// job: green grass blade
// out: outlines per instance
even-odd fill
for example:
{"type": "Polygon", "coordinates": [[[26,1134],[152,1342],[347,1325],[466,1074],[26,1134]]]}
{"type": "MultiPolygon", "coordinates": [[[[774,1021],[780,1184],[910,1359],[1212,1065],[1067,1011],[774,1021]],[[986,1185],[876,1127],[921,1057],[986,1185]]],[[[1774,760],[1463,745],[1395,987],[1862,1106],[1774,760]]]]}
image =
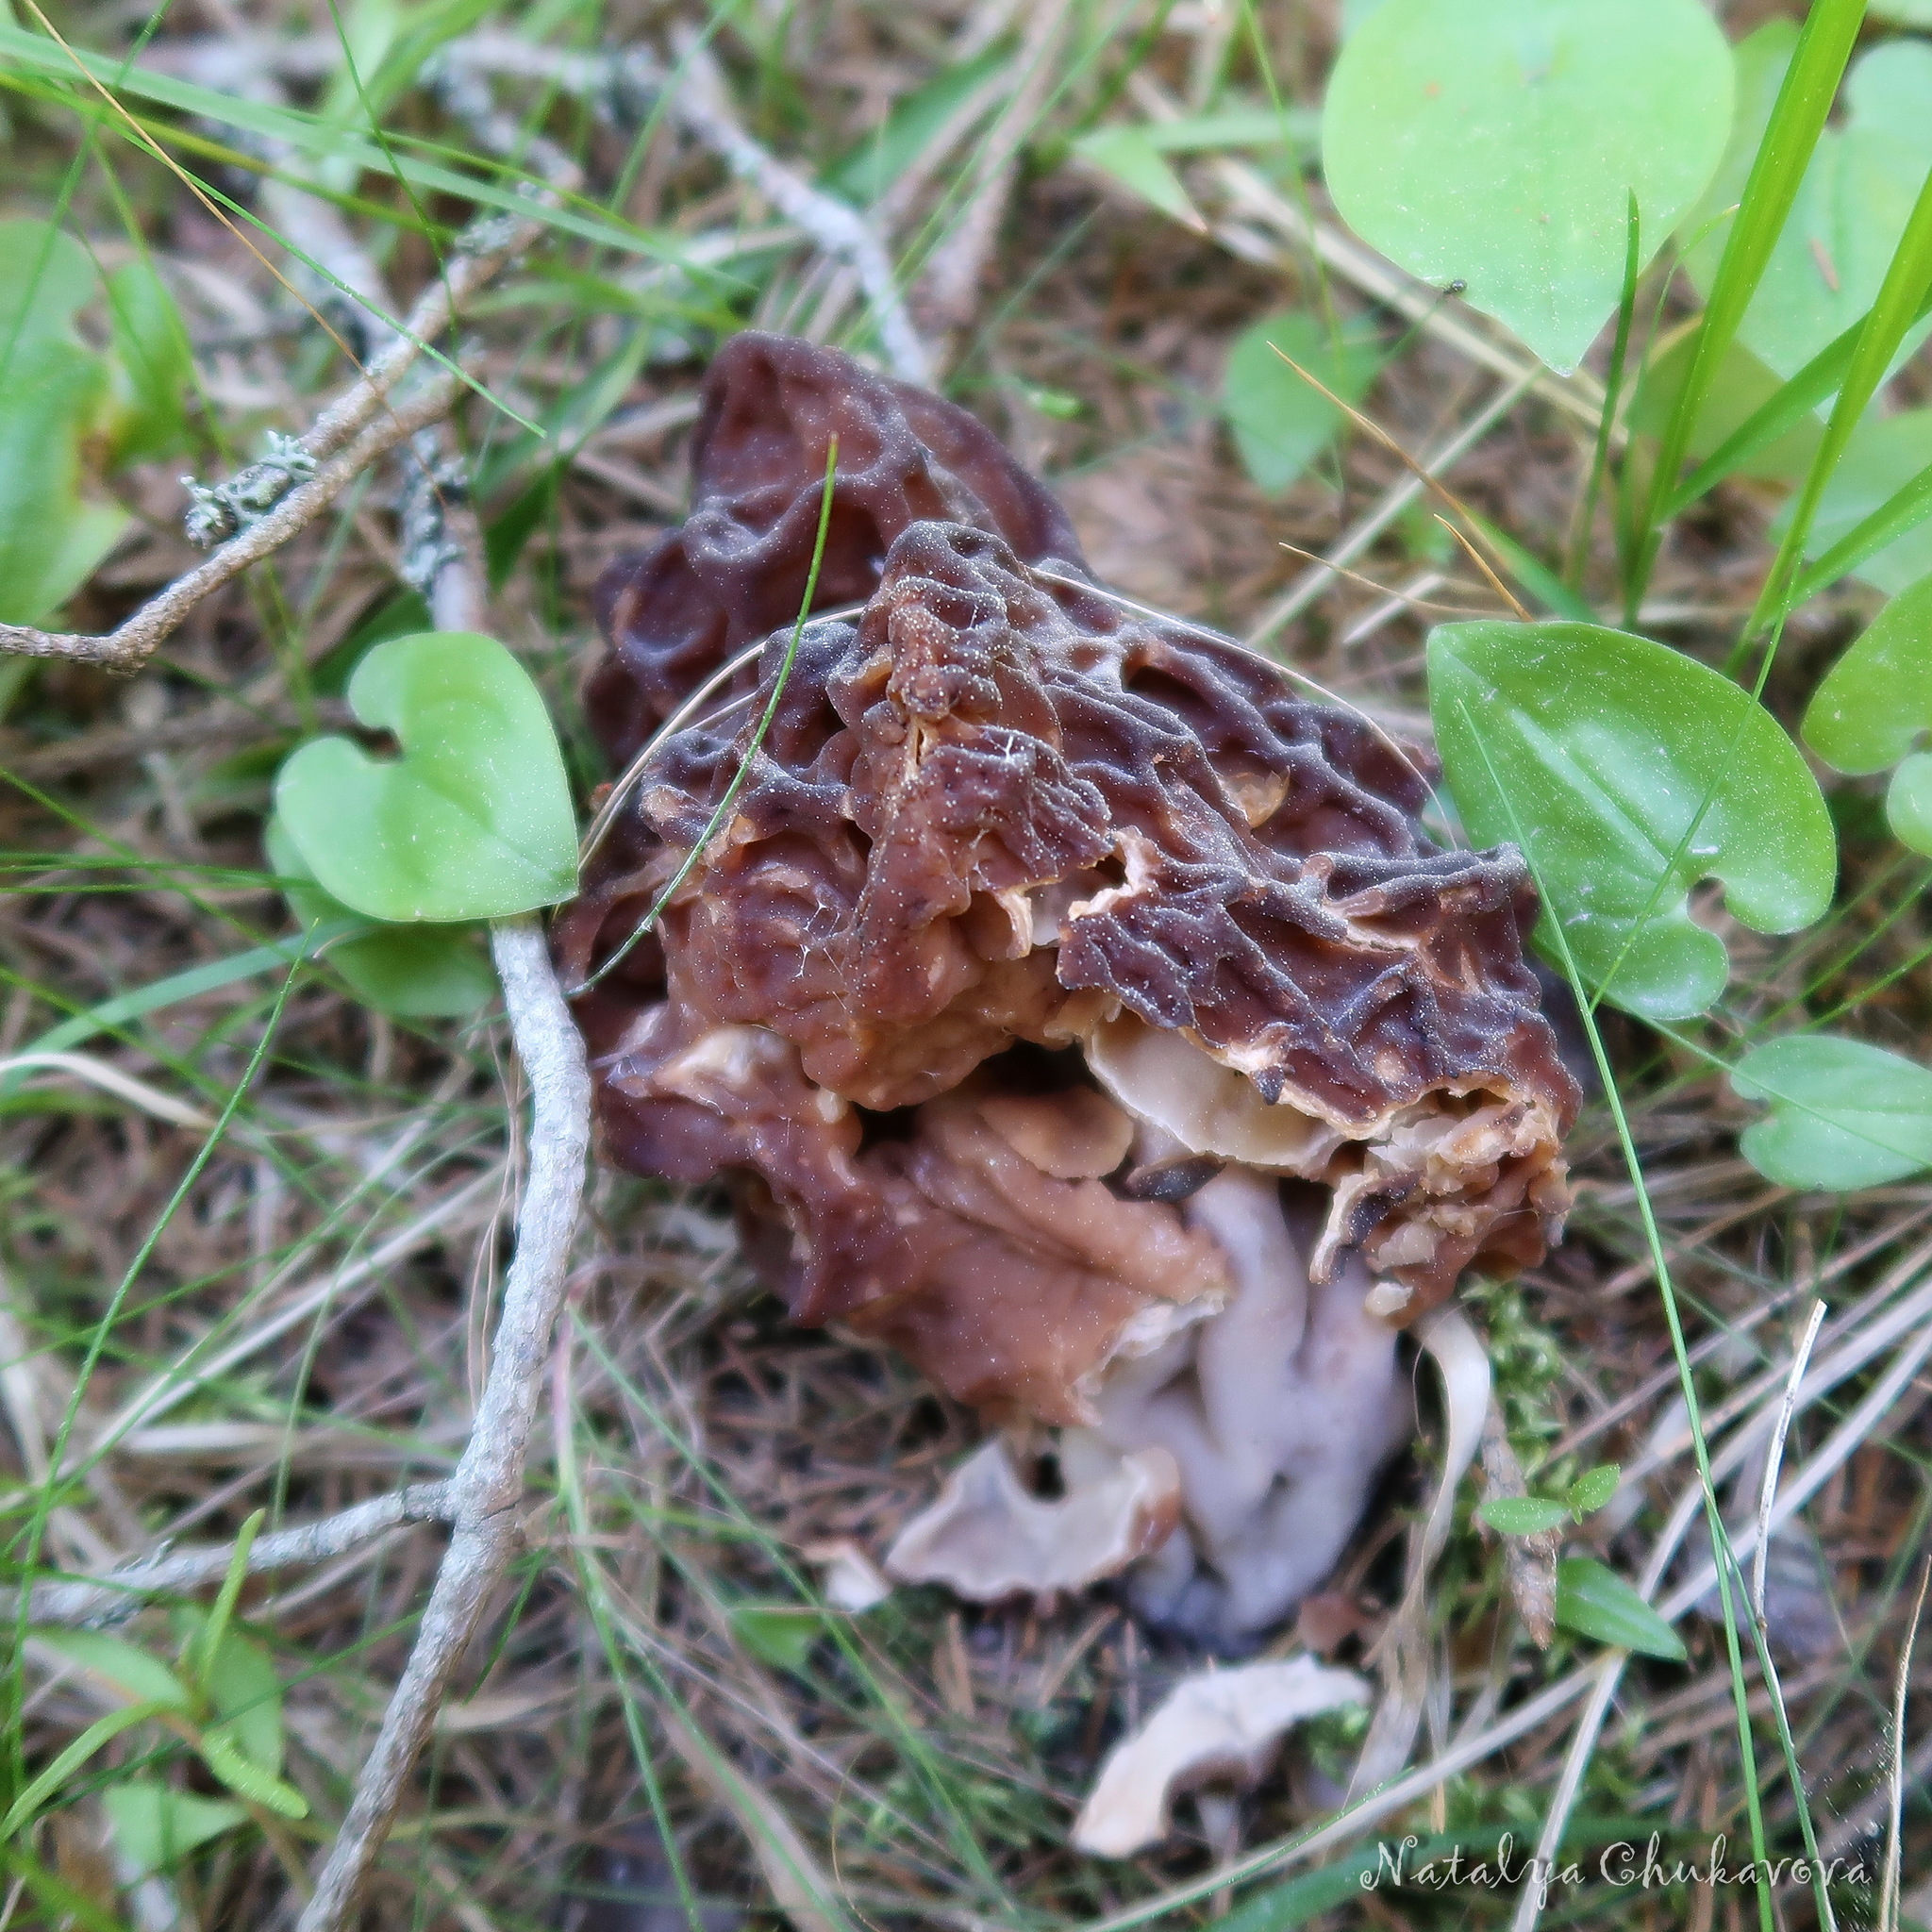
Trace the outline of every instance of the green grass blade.
{"type": "MultiPolygon", "coordinates": [[[[173,1005],[295,962],[309,954],[323,934],[296,935],[198,966],[108,1000],[64,1020],[18,1049],[23,1055],[63,1050],[173,1005]]],[[[4,1094],[22,1075],[0,1083],[0,1094],[4,1094]]]]}
{"type": "Polygon", "coordinates": [[[162,1713],[166,1707],[156,1704],[134,1704],[118,1708],[98,1719],[71,1742],[25,1787],[0,1823],[0,1838],[11,1838],[37,1815],[42,1804],[73,1773],[122,1732],[162,1713]]]}
{"type": "MultiPolygon", "coordinates": [[[[1784,435],[1840,388],[1865,324],[1863,319],[1844,331],[1785,383],[1726,438],[1668,497],[1661,511],[1665,518],[1675,516],[1759,452],[1784,435]]],[[[1932,314],[1932,291],[1927,291],[1911,320],[1915,324],[1932,314]]]]}
{"type": "MultiPolygon", "coordinates": [[[[49,40],[0,20],[0,57],[26,71],[71,83],[76,79],[76,63],[88,77],[162,106],[276,142],[315,158],[349,160],[379,175],[391,173],[391,158],[377,143],[311,114],[216,91],[75,47],[70,55],[49,40]]],[[[627,254],[641,255],[680,268],[701,278],[728,284],[733,277],[690,258],[673,239],[622,222],[587,205],[548,204],[517,192],[522,170],[498,170],[506,179],[485,179],[405,148],[394,135],[396,169],[418,190],[448,193],[475,206],[540,220],[555,229],[627,254]]],[[[463,158],[490,165],[488,158],[465,154],[463,158]]]]}
{"type": "Polygon", "coordinates": [[[237,1538],[229,1566],[215,1603],[198,1635],[192,1668],[195,1680],[204,1693],[208,1695],[216,1662],[247,1575],[248,1557],[267,1513],[259,1508],[247,1517],[237,1538]]]}
{"type": "Polygon", "coordinates": [[[1609,365],[1586,487],[1576,511],[1563,571],[1563,582],[1571,591],[1581,591],[1599,498],[1607,473],[1612,431],[1618,416],[1626,370],[1641,265],[1641,213],[1634,190],[1629,195],[1626,217],[1626,259],[1609,365]]]}
{"type": "Polygon", "coordinates": [[[1797,576],[1790,591],[1786,608],[1793,608],[1834,583],[1932,515],[1932,465],[1926,466],[1797,576]]]}
{"type": "MultiPolygon", "coordinates": [[[[1759,1779],[1730,1576],[1735,1561],[1717,1494],[1699,1399],[1672,1273],[1635,1139],[1589,993],[1561,921],[1551,922],[1564,974],[1573,993],[1634,1192],[1668,1328],[1690,1427],[1717,1577],[1741,1760],[1754,1859],[1757,1872],[1757,1899],[1761,1932],[1774,1932],[1759,1779]]],[[[1541,894],[1545,887],[1523,827],[1516,824],[1517,842],[1541,894]]],[[[1805,1792],[1792,1765],[1791,1776],[1798,1804],[1805,1804],[1805,1792]]],[[[1498,790],[1514,818],[1509,794],[1498,784],[1498,790]]]]}
{"type": "Polygon", "coordinates": [[[1643,519],[1643,540],[1630,602],[1640,598],[1660,545],[1662,507],[1685,458],[1694,425],[1724,356],[1733,341],[1783,228],[1830,109],[1864,16],[1864,0],[1819,0],[1807,16],[1730,229],[1699,331],[1691,365],[1662,440],[1643,519]]]}

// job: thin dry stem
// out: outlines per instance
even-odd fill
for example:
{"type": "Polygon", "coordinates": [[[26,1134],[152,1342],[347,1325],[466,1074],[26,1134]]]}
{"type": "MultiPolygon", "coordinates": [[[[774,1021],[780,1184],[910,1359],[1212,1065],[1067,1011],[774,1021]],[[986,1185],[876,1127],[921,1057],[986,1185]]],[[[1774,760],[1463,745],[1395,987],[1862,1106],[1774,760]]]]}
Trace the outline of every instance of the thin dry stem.
{"type": "MultiPolygon", "coordinates": [[[[36,1587],[29,1605],[32,1622],[42,1624],[82,1624],[108,1623],[134,1612],[151,1596],[190,1592],[219,1581],[228,1574],[235,1554],[232,1543],[158,1553],[96,1578],[52,1583],[36,1587]]],[[[252,1575],[326,1561],[361,1548],[401,1526],[449,1518],[451,1485],[446,1481],[414,1485],[370,1500],[318,1522],[257,1537],[248,1553],[247,1573],[252,1575]]]]}

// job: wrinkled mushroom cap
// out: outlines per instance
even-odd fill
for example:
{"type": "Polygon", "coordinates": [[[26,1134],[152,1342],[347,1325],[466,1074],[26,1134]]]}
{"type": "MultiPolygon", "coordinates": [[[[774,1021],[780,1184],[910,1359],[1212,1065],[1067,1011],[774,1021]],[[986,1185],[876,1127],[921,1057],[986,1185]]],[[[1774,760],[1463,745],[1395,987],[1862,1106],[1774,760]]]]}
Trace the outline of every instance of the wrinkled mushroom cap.
{"type": "Polygon", "coordinates": [[[1439,851],[1420,832],[1429,761],[1348,713],[1299,700],[1279,669],[1225,641],[1124,606],[1092,586],[1060,509],[965,412],[808,344],[746,333],[726,343],[708,378],[689,522],[607,578],[599,605],[610,649],[587,689],[591,718],[620,770],[698,682],[762,638],[758,662],[653,752],[558,934],[574,977],[612,956],[692,849],[742,764],[743,785],[659,923],[578,1008],[593,1044],[604,1145],[625,1166],[690,1182],[734,1174],[750,1254],[803,1322],[836,1323],[903,1348],[937,1384],[993,1415],[1088,1424],[1096,1376],[1223,1306],[1229,1290],[1224,1257],[1174,1205],[1226,1159],[1333,1191],[1310,1273],[1326,1281],[1350,1253],[1401,1293],[1379,1304],[1408,1320],[1443,1298],[1468,1265],[1505,1271],[1538,1259],[1568,1204],[1558,1146],[1578,1103],[1522,953],[1536,897],[1516,851],[1439,851]],[[841,444],[818,606],[786,673],[832,435],[841,444]],[[769,734],[753,753],[753,724],[777,695],[769,734]]]}

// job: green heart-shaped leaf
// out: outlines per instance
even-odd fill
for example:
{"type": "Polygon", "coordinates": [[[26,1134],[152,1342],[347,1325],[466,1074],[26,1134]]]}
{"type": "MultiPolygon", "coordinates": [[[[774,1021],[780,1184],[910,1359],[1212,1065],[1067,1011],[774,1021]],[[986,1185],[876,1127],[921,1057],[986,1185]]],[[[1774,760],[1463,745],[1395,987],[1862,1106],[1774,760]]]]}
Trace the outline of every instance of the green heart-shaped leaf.
{"type": "Polygon", "coordinates": [[[497,981],[471,926],[373,924],[350,911],[320,888],[280,820],[272,816],[264,831],[264,847],[296,919],[305,928],[321,928],[316,943],[319,954],[362,1002],[380,1011],[404,1019],[457,1018],[475,1012],[495,996],[497,981]]]}
{"type": "MultiPolygon", "coordinates": [[[[1784,386],[1780,379],[1740,343],[1733,342],[1717,367],[1695,421],[1686,450],[1696,463],[1711,455],[1784,386]]],[[[1701,318],[1691,318],[1662,343],[1643,372],[1626,420],[1631,430],[1643,437],[1661,438],[1676,405],[1697,346],[1697,331],[1701,318]]],[[[1807,411],[1791,426],[1742,458],[1734,474],[1764,480],[1796,484],[1806,475],[1824,435],[1824,425],[1814,412],[1807,411]]]]}
{"type": "Polygon", "coordinates": [[[1932,755],[1913,750],[1922,735],[1932,728],[1932,576],[1893,598],[1824,677],[1807,710],[1801,729],[1807,743],[1836,770],[1865,774],[1897,765],[1888,797],[1888,814],[1895,836],[1909,848],[1932,855],[1932,755]]]}
{"type": "Polygon", "coordinates": [[[104,1632],[50,1628],[37,1629],[33,1634],[42,1644],[108,1682],[132,1702],[185,1711],[192,1706],[190,1692],[171,1667],[137,1645],[104,1632]]]}
{"type": "Polygon", "coordinates": [[[804,1670],[818,1641],[826,1631],[824,1613],[806,1606],[738,1605],[731,1609],[730,1620],[734,1633],[754,1657],[794,1674],[804,1670]]]}
{"type": "Polygon", "coordinates": [[[1555,1621],[1561,1627],[1624,1649],[1674,1661],[1686,1660],[1686,1647],[1671,1627],[1624,1579],[1598,1560],[1578,1557],[1558,1562],[1555,1621]]]}
{"type": "Polygon", "coordinates": [[[283,1761],[282,1688],[274,1662],[264,1646],[233,1628],[225,1631],[208,1674],[208,1690],[218,1716],[225,1720],[238,1748],[254,1763],[272,1774],[280,1772],[283,1761]]]}
{"type": "Polygon", "coordinates": [[[1619,302],[1626,269],[1628,196],[1638,198],[1641,243],[1647,259],[1703,190],[1723,154],[1734,87],[1731,54],[1705,7],[1692,0],[1387,0],[1346,40],[1332,75],[1324,109],[1323,149],[1328,184],[1338,210],[1357,233],[1409,272],[1438,285],[1462,280],[1470,303],[1503,321],[1552,368],[1573,370],[1619,302]]]}
{"type": "Polygon", "coordinates": [[[1357,333],[1337,336],[1313,315],[1291,310],[1263,320],[1239,336],[1229,356],[1223,389],[1223,409],[1244,464],[1256,483],[1271,493],[1286,490],[1328,444],[1342,425],[1343,413],[1291,368],[1285,355],[1347,403],[1359,402],[1384,360],[1379,341],[1357,333]]]}
{"type": "Polygon", "coordinates": [[[325,891],[351,909],[386,922],[454,922],[507,916],[563,900],[576,890],[576,837],[567,781],[556,738],[534,683],[508,650],[487,636],[432,631],[391,640],[369,651],[348,683],[347,699],[361,724],[394,734],[402,756],[377,758],[345,738],[330,737],[302,746],[286,761],[275,784],[275,808],[301,857],[325,891]]]}
{"type": "MultiPolygon", "coordinates": [[[[1875,44],[1852,64],[1843,88],[1845,125],[1821,135],[1757,291],[1740,325],[1740,340],[1770,368],[1788,378],[1871,308],[1932,159],[1932,47],[1903,39],[1875,44]]],[[[1705,195],[1682,225],[1691,279],[1707,294],[1717,273],[1728,229],[1798,37],[1795,22],[1773,21],[1752,34],[1737,48],[1738,112],[1724,157],[1705,195]]],[[[1908,336],[1904,355],[1924,336],[1923,326],[1908,336]]]]}
{"type": "Polygon", "coordinates": [[[73,341],[72,320],[95,291],[95,272],[91,257],[79,242],[48,223],[32,219],[0,221],[0,364],[9,347],[32,347],[48,341],[73,341]]]}
{"type": "Polygon", "coordinates": [[[1643,638],[1585,624],[1482,622],[1439,626],[1427,642],[1431,706],[1448,783],[1473,841],[1523,844],[1546,895],[1539,939],[1547,956],[1561,958],[1549,921],[1557,918],[1584,979],[1626,1009],[1658,1020],[1703,1012],[1724,990],[1729,966],[1723,941],[1690,919],[1686,894],[1702,878],[1721,880],[1731,914],[1758,932],[1786,932],[1813,923],[1829,907],[1837,870],[1832,821],[1799,750],[1749,694],[1710,668],[1643,638]]]}
{"type": "Polygon", "coordinates": [[[1842,1191],[1876,1186],[1932,1166],[1932,1072],[1898,1056],[1859,1042],[1815,1034],[1778,1039],[1746,1055],[1729,1076],[1740,1097],[1771,1105],[1771,1116],[1750,1126],[1740,1138],[1740,1151],[1766,1176],[1785,1186],[1842,1191]]]}

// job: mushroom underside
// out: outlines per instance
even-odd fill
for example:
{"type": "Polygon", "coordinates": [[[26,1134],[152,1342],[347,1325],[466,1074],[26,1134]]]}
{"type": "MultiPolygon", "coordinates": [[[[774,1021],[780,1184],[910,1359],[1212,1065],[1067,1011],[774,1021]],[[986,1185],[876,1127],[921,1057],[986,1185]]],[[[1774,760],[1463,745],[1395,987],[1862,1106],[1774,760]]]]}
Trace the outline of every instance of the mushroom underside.
{"type": "Polygon", "coordinates": [[[1117,1573],[1147,1616],[1235,1646],[1287,1615],[1331,1567],[1411,1420],[1396,1332],[1443,1301],[1468,1265],[1502,1272],[1539,1258],[1568,1204],[1559,1143],[1577,1104],[1523,954],[1536,899],[1518,854],[1439,851],[1420,829],[1430,760],[1357,718],[1298,699],[1276,667],[1192,628],[1126,606],[1091,581],[1058,507],[965,412],[808,345],[746,334],[727,344],[708,378],[689,523],[611,576],[599,602],[610,649],[586,695],[625,786],[557,938],[568,973],[598,982],[577,1008],[592,1045],[604,1151],[637,1173],[733,1184],[747,1256],[800,1320],[891,1345],[1004,1431],[900,1537],[888,1567],[981,1597],[1064,1591],[1117,1573]],[[795,632],[833,435],[840,444],[816,618],[795,632]],[[1058,1494],[1033,1482],[1052,1430],[1058,1494]],[[687,718],[680,703],[713,677],[718,691],[687,718]]]}

